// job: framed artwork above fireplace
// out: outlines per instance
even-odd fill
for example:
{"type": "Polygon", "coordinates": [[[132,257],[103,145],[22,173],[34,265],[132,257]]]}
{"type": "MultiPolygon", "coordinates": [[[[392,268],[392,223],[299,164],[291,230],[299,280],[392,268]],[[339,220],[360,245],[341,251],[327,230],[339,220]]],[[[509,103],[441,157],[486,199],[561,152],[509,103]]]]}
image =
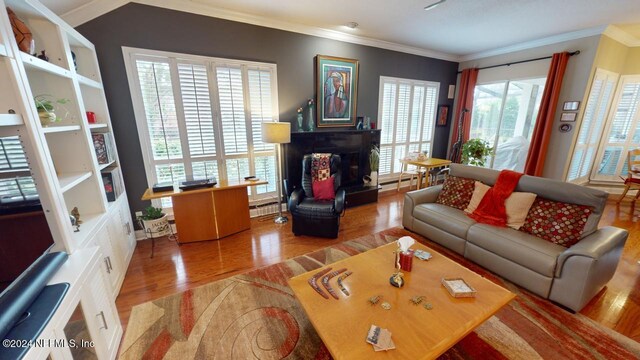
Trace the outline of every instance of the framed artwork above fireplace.
{"type": "Polygon", "coordinates": [[[315,79],[316,83],[317,127],[355,126],[357,94],[358,72],[358,60],[342,58],[320,55],[316,55],[316,62],[315,79]]]}

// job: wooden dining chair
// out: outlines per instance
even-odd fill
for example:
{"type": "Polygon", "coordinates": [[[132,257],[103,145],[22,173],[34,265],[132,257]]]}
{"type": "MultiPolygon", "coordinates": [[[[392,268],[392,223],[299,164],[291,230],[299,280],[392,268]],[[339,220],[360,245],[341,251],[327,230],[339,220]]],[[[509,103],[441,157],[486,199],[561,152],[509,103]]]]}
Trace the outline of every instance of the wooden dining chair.
{"type": "Polygon", "coordinates": [[[401,190],[400,189],[400,186],[404,175],[408,175],[410,176],[409,181],[410,181],[409,185],[409,189],[410,191],[413,185],[414,178],[416,178],[416,189],[419,189],[418,179],[420,179],[419,174],[419,169],[414,170],[412,169],[408,169],[408,164],[401,160],[400,161],[402,165],[402,169],[400,173],[398,178],[397,191],[401,190]]]}
{"type": "Polygon", "coordinates": [[[625,187],[623,193],[617,201],[618,204],[624,199],[626,195],[629,190],[638,190],[632,202],[634,203],[640,196],[640,148],[629,150],[627,159],[628,163],[628,172],[627,176],[624,180],[625,187]]]}

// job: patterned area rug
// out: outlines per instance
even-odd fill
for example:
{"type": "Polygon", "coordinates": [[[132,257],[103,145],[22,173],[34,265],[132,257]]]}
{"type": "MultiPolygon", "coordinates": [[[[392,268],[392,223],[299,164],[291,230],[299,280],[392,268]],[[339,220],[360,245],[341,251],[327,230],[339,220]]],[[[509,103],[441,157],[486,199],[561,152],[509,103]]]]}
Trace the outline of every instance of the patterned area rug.
{"type": "Polygon", "coordinates": [[[121,350],[120,359],[331,359],[330,355],[287,285],[288,278],[377,247],[395,240],[401,236],[410,235],[437,251],[517,294],[517,298],[443,355],[443,359],[622,359],[640,358],[640,344],[602,326],[579,314],[572,314],[492,274],[452,252],[419,236],[400,229],[390,229],[377,234],[363,237],[266,267],[133,307],[121,350]]]}

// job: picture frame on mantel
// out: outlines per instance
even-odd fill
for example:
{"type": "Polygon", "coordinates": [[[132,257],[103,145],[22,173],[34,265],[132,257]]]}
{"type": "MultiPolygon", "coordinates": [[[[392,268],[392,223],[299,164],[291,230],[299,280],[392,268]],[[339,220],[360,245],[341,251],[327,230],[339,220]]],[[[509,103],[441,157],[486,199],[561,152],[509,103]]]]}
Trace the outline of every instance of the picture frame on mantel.
{"type": "Polygon", "coordinates": [[[317,55],[315,61],[316,65],[315,70],[316,94],[317,118],[317,127],[323,127],[355,126],[356,117],[357,89],[358,79],[359,64],[358,60],[321,55],[317,55]]]}

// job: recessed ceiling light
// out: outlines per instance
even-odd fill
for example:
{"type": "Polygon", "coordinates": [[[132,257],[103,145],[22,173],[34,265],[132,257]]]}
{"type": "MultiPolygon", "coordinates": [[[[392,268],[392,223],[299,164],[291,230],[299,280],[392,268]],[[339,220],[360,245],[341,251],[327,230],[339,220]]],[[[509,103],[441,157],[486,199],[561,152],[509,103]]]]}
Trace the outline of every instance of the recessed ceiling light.
{"type": "Polygon", "coordinates": [[[355,29],[360,25],[356,22],[349,22],[345,24],[345,26],[351,29],[355,29]]]}
{"type": "Polygon", "coordinates": [[[447,1],[445,0],[439,0],[425,7],[424,8],[425,11],[431,10],[438,6],[439,5],[447,1]]]}

